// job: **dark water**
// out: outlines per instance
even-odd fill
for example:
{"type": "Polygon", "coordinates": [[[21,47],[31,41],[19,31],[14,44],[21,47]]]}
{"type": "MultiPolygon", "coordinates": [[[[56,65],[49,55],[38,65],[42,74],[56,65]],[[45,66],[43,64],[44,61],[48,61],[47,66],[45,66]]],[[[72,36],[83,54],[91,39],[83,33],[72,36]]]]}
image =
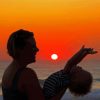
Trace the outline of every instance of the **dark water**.
{"type": "MultiPolygon", "coordinates": [[[[33,64],[28,65],[28,67],[30,67],[35,70],[39,79],[41,86],[43,85],[44,81],[50,74],[55,72],[64,68],[64,66],[66,63],[66,61],[58,61],[60,62],[56,61],[38,61],[33,64]]],[[[80,66],[84,69],[85,69],[90,72],[92,73],[94,79],[93,84],[93,88],[91,94],[87,95],[90,96],[93,98],[92,96],[97,97],[99,98],[99,99],[97,99],[98,100],[100,100],[100,78],[100,63],[99,61],[95,61],[89,62],[85,61],[79,64],[79,66],[80,66]]],[[[11,62],[0,62],[0,81],[1,81],[3,73],[6,68],[9,64],[11,62]]],[[[70,94],[67,94],[67,96],[68,97],[70,98],[71,97],[70,94]]],[[[65,96],[63,99],[64,100],[65,100],[66,94],[65,96]]],[[[92,100],[97,100],[96,99],[92,99],[90,99],[92,100]]],[[[78,100],[83,100],[82,98],[78,100]]],[[[85,98],[87,97],[83,97],[85,98]]],[[[75,100],[75,98],[73,99],[75,100]]],[[[72,98],[71,100],[73,100],[72,98]]],[[[85,100],[87,99],[83,99],[85,100]]],[[[2,95],[2,92],[1,93],[2,95]]]]}

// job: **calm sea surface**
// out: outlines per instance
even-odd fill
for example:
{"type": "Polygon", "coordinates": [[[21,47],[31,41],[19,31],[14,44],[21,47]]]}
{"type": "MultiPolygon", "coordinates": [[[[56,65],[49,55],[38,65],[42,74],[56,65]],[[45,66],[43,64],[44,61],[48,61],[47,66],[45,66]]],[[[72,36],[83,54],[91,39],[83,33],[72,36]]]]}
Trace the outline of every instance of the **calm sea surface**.
{"type": "MultiPolygon", "coordinates": [[[[59,70],[63,68],[64,68],[64,66],[66,63],[66,61],[58,61],[60,62],[56,61],[38,61],[32,64],[28,65],[28,67],[30,67],[36,71],[38,78],[43,80],[47,78],[50,74],[59,70]]],[[[82,66],[82,68],[87,70],[88,71],[92,73],[94,79],[93,86],[93,91],[95,89],[99,89],[100,91],[100,62],[98,61],[91,61],[89,62],[85,61],[81,63],[78,65],[82,66]]],[[[0,64],[0,83],[2,78],[3,73],[6,68],[10,63],[11,62],[7,62],[1,61],[0,64]]],[[[1,93],[2,95],[2,92],[0,92],[1,93]]],[[[0,90],[1,91],[1,87],[0,90]]]]}

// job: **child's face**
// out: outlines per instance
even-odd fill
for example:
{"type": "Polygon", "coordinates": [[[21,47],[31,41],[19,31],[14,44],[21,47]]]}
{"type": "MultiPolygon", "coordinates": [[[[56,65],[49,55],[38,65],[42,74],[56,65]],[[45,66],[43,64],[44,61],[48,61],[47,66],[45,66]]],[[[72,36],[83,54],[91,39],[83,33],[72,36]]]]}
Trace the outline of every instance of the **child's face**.
{"type": "Polygon", "coordinates": [[[90,91],[92,83],[92,75],[88,72],[82,69],[79,68],[77,69],[78,68],[74,69],[72,74],[71,77],[69,88],[72,94],[73,93],[76,95],[84,95],[88,93],[90,91]]]}

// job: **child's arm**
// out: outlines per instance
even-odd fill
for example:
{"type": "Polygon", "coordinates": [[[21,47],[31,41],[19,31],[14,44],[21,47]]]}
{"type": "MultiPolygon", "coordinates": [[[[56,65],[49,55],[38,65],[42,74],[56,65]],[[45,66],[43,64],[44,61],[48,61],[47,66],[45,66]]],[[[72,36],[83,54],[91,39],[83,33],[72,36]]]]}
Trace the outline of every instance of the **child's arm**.
{"type": "Polygon", "coordinates": [[[91,48],[84,48],[84,45],[75,55],[71,57],[71,60],[70,58],[65,66],[64,71],[66,72],[70,72],[71,68],[75,66],[80,62],[82,61],[84,57],[88,54],[93,54],[97,53],[97,51],[93,51],[93,49],[91,48]]]}

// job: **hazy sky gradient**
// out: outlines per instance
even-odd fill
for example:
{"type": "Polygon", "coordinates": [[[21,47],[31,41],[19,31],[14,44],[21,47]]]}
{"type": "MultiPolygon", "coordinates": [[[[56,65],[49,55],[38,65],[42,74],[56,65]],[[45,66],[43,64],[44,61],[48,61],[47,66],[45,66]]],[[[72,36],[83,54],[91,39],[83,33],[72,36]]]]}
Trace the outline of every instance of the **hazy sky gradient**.
{"type": "MultiPolygon", "coordinates": [[[[0,59],[3,60],[9,59],[9,56],[7,56],[6,45],[7,40],[11,32],[15,31],[20,28],[27,29],[34,32],[35,33],[35,37],[37,41],[37,45],[40,49],[40,51],[37,56],[40,59],[50,59],[50,55],[53,53],[57,53],[59,55],[59,59],[65,59],[69,57],[74,53],[84,44],[88,47],[92,47],[99,51],[100,51],[100,0],[4,0],[0,1],[0,48],[1,56],[0,54],[0,59]]],[[[92,58],[96,59],[100,59],[100,55],[98,52],[98,54],[92,57],[92,58]]]]}

